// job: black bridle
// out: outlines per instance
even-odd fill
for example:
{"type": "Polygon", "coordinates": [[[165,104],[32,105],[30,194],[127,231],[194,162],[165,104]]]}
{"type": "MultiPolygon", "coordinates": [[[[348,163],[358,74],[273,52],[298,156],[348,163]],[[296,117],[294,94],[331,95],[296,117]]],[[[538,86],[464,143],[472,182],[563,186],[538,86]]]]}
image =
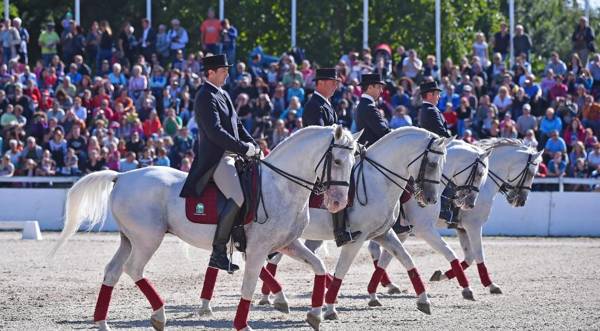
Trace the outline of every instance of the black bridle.
{"type": "Polygon", "coordinates": [[[317,173],[319,166],[322,166],[321,176],[317,178],[316,182],[308,181],[283,170],[264,160],[259,159],[259,162],[263,164],[281,176],[302,187],[307,189],[318,196],[323,193],[332,186],[344,186],[349,187],[350,183],[347,181],[337,181],[331,180],[331,171],[333,156],[333,149],[336,148],[341,149],[352,150],[355,148],[335,143],[335,139],[333,136],[328,148],[320,159],[314,171],[317,173]]]}
{"type": "Polygon", "coordinates": [[[475,186],[474,184],[480,164],[485,170],[486,165],[478,156],[472,163],[460,171],[456,173],[451,177],[447,177],[446,175],[442,174],[442,178],[447,182],[442,184],[449,187],[456,192],[463,191],[467,191],[467,193],[475,192],[479,192],[479,187],[475,186]],[[469,171],[469,175],[465,181],[464,185],[457,185],[454,181],[455,178],[466,171],[469,171]]]}
{"type": "Polygon", "coordinates": [[[524,168],[515,178],[511,179],[504,180],[490,169],[489,172],[490,177],[493,181],[498,187],[500,192],[506,196],[511,192],[516,192],[524,190],[531,191],[532,187],[524,185],[528,178],[530,174],[528,168],[532,165],[537,166],[537,164],[532,161],[532,154],[528,154],[528,159],[526,164],[524,168]],[[517,184],[513,185],[514,182],[517,182],[517,184]]]}
{"type": "Polygon", "coordinates": [[[364,163],[365,161],[372,165],[377,170],[387,179],[402,190],[406,190],[410,193],[416,193],[418,189],[422,191],[424,183],[428,182],[429,183],[438,184],[441,182],[434,180],[425,178],[425,169],[428,162],[428,153],[444,155],[444,152],[438,151],[431,149],[432,145],[436,138],[431,138],[425,151],[420,154],[408,164],[407,168],[417,161],[422,158],[418,176],[415,182],[417,189],[410,184],[411,180],[410,178],[406,178],[396,173],[374,160],[366,156],[366,150],[363,148],[360,155],[361,157],[358,163],[354,166],[351,178],[353,178],[354,171],[357,171],[356,186],[356,198],[359,203],[364,206],[368,203],[368,198],[364,175],[364,163]],[[364,200],[361,200],[358,189],[362,181],[364,200]],[[396,181],[393,177],[402,180],[406,183],[406,187],[403,186],[396,181]]]}

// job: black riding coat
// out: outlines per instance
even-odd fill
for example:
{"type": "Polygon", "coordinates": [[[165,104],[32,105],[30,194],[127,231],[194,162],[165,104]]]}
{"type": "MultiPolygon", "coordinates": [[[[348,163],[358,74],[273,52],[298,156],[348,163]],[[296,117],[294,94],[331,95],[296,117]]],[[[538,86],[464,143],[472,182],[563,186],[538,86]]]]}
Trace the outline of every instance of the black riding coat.
{"type": "Polygon", "coordinates": [[[304,126],[329,126],[337,123],[337,114],[329,103],[327,103],[325,99],[315,93],[314,93],[304,107],[303,118],[303,122],[304,126]]]}
{"type": "Polygon", "coordinates": [[[366,147],[370,146],[386,134],[390,132],[391,130],[387,121],[383,116],[377,107],[375,102],[365,97],[361,97],[356,112],[356,127],[358,131],[365,129],[359,140],[359,143],[366,144],[366,147]]]}
{"type": "Polygon", "coordinates": [[[205,186],[211,178],[215,168],[226,151],[244,155],[249,148],[242,142],[257,144],[244,127],[238,117],[228,93],[223,90],[219,90],[211,84],[205,83],[197,93],[194,103],[194,112],[199,131],[198,136],[198,146],[186,181],[180,194],[181,197],[196,196],[201,194],[205,186]]]}
{"type": "Polygon", "coordinates": [[[420,127],[437,134],[442,137],[449,137],[451,136],[446,123],[445,119],[440,111],[436,106],[432,104],[427,102],[423,102],[419,114],[419,123],[420,127]]]}

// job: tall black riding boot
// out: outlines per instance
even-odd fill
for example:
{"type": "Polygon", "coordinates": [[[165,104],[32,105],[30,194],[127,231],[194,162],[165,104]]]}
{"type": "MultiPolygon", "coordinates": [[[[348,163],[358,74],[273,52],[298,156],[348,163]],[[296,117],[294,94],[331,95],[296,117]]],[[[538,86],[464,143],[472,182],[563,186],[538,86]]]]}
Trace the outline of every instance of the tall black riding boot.
{"type": "Polygon", "coordinates": [[[226,247],[230,237],[231,230],[236,220],[240,208],[233,199],[228,199],[222,213],[220,214],[213,242],[213,250],[210,259],[209,266],[215,268],[227,271],[230,273],[240,269],[237,265],[230,263],[230,262],[227,256],[226,247]]]}
{"type": "Polygon", "coordinates": [[[453,189],[447,186],[442,193],[441,198],[441,207],[439,217],[444,220],[449,228],[456,228],[458,224],[454,219],[452,201],[451,199],[454,197],[455,193],[453,189]]]}
{"type": "Polygon", "coordinates": [[[344,245],[349,242],[353,242],[357,236],[358,236],[363,232],[359,231],[351,232],[346,229],[346,225],[345,210],[332,214],[333,223],[335,240],[337,247],[340,247],[344,245]]]}

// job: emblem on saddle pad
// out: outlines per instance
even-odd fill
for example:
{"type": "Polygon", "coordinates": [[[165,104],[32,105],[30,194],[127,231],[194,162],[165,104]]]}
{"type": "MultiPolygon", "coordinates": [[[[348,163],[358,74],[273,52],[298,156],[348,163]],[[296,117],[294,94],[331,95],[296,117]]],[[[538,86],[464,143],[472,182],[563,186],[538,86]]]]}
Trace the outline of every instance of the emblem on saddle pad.
{"type": "Polygon", "coordinates": [[[197,215],[205,215],[205,208],[204,204],[199,202],[199,203],[196,204],[195,210],[194,214],[197,215]]]}

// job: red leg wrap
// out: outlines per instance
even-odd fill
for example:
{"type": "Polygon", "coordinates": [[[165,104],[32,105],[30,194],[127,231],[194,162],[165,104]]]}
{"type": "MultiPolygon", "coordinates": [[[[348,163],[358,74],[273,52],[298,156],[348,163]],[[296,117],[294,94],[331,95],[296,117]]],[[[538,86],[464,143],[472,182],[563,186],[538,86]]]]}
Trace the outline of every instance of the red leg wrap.
{"type": "MultiPolygon", "coordinates": [[[[381,285],[385,287],[386,286],[392,283],[389,277],[389,276],[385,270],[384,268],[384,271],[380,281],[381,285]]],[[[374,267],[377,268],[377,266],[378,260],[374,260],[373,263],[374,263],[374,267]]]]}
{"type": "MultiPolygon", "coordinates": [[[[268,263],[266,267],[267,271],[274,277],[275,277],[277,269],[277,264],[268,263]]],[[[261,289],[261,293],[264,295],[268,295],[270,292],[270,290],[266,283],[263,280],[263,284],[261,289]]]]}
{"type": "Polygon", "coordinates": [[[325,282],[326,276],[324,275],[315,275],[314,280],[314,284],[312,296],[312,307],[315,308],[322,307],[324,302],[325,282]]]}
{"type": "Polygon", "coordinates": [[[462,288],[465,288],[469,286],[468,281],[460,264],[458,260],[456,259],[451,262],[451,266],[454,273],[455,274],[459,284],[462,288]]]}
{"type": "Polygon", "coordinates": [[[375,293],[380,282],[383,274],[386,271],[382,268],[378,267],[377,266],[374,272],[368,285],[368,293],[371,294],[375,293]]]}
{"type": "Polygon", "coordinates": [[[329,288],[329,287],[332,282],[334,278],[334,276],[328,273],[324,276],[326,276],[325,281],[325,287],[328,288],[329,288]]]}
{"type": "MultiPolygon", "coordinates": [[[[451,269],[447,271],[446,270],[445,274],[448,279],[453,279],[456,275],[453,269],[451,269]]],[[[467,269],[469,266],[469,265],[466,261],[462,261],[461,264],[463,271],[467,269]]]]}
{"type": "Polygon", "coordinates": [[[94,322],[105,320],[107,319],[108,310],[111,298],[113,287],[102,284],[100,291],[97,301],[94,314],[94,322]]]}
{"type": "Polygon", "coordinates": [[[201,293],[201,299],[209,300],[210,301],[212,299],[213,293],[215,287],[218,274],[218,269],[210,267],[207,267],[205,274],[203,286],[201,293]]]}
{"type": "Polygon", "coordinates": [[[135,283],[139,288],[145,296],[151,305],[152,309],[156,310],[164,306],[164,301],[157,292],[153,285],[146,278],[142,278],[135,283]]]}
{"type": "Polygon", "coordinates": [[[408,271],[408,275],[410,279],[416,294],[419,295],[425,291],[424,285],[416,268],[414,268],[408,271]]]}
{"type": "Polygon", "coordinates": [[[333,276],[333,279],[328,287],[327,292],[325,298],[325,302],[328,304],[334,304],[337,298],[340,287],[342,283],[342,279],[337,278],[333,276]]]}
{"type": "Polygon", "coordinates": [[[466,270],[469,266],[469,265],[464,259],[461,263],[461,266],[463,270],[466,270]]]}
{"type": "Polygon", "coordinates": [[[263,284],[267,285],[270,291],[271,292],[275,294],[281,292],[282,288],[278,282],[268,270],[264,267],[261,270],[260,274],[260,278],[263,282],[263,284]]]}
{"type": "Polygon", "coordinates": [[[241,298],[239,303],[233,325],[235,329],[239,331],[248,326],[247,321],[248,323],[248,317],[251,303],[250,300],[246,300],[242,298],[241,298]]]}
{"type": "Polygon", "coordinates": [[[477,265],[478,271],[482,285],[485,287],[488,287],[492,282],[489,276],[488,271],[484,263],[478,263],[477,265]]]}

